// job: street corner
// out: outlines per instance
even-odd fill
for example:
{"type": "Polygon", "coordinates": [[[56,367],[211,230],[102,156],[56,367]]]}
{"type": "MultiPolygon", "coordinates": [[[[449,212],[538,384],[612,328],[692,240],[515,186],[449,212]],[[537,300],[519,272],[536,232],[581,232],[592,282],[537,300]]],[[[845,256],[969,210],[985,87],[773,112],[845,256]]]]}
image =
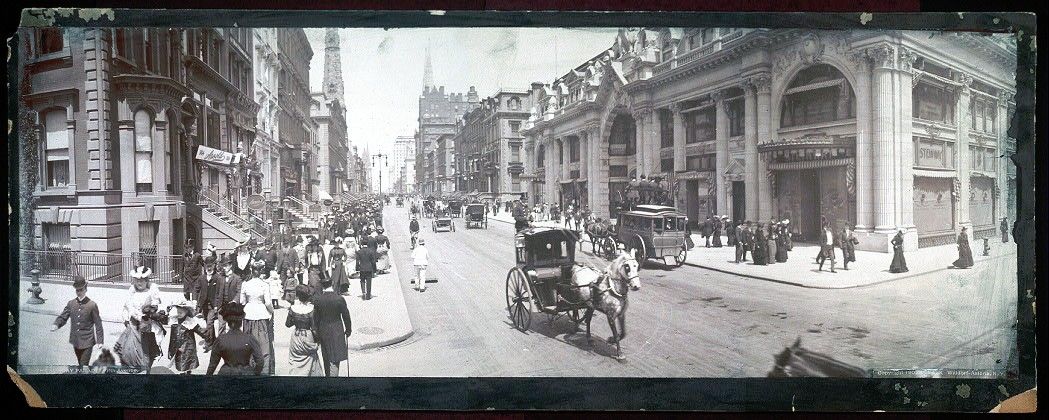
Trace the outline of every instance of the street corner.
{"type": "Polygon", "coordinates": [[[350,309],[354,329],[348,341],[349,349],[358,351],[383,347],[399,343],[409,338],[415,333],[404,298],[403,292],[396,265],[391,257],[390,269],[387,273],[376,276],[372,281],[372,299],[364,300],[361,294],[353,293],[346,298],[350,309]]]}

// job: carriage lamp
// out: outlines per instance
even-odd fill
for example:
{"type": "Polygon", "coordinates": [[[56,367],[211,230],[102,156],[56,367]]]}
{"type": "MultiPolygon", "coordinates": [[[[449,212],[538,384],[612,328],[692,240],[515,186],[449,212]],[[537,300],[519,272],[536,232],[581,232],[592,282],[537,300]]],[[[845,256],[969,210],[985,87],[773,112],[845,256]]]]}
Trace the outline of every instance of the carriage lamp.
{"type": "Polygon", "coordinates": [[[45,303],[46,299],[41,297],[42,290],[39,279],[41,272],[39,265],[35,265],[30,272],[30,274],[32,276],[31,287],[26,290],[32,294],[26,303],[30,304],[39,305],[45,303]]]}

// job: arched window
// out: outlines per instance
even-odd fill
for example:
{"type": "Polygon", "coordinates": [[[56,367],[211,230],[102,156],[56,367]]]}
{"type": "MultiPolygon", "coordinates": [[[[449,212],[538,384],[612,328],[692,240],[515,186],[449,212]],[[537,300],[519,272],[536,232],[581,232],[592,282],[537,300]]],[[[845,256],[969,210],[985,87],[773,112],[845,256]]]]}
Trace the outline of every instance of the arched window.
{"type": "Polygon", "coordinates": [[[536,166],[540,168],[545,166],[545,145],[539,145],[537,149],[536,156],[536,166]]]}
{"type": "Polygon", "coordinates": [[[43,116],[45,137],[44,186],[49,187],[67,186],[69,182],[69,132],[67,126],[67,110],[59,108],[54,108],[44,112],[43,116]]]}
{"type": "Polygon", "coordinates": [[[153,117],[149,112],[143,109],[139,109],[134,116],[135,158],[135,166],[136,192],[153,192],[153,167],[152,163],[153,147],[153,117]]]}
{"type": "Polygon", "coordinates": [[[855,117],[855,96],[850,85],[843,75],[835,67],[825,64],[818,64],[805,69],[798,73],[788,86],[783,96],[781,118],[781,127],[789,127],[843,120],[855,117]]]}
{"type": "Polygon", "coordinates": [[[609,156],[626,156],[633,155],[636,150],[636,132],[635,123],[632,117],[627,114],[619,114],[614,118],[609,139],[609,156]]]}

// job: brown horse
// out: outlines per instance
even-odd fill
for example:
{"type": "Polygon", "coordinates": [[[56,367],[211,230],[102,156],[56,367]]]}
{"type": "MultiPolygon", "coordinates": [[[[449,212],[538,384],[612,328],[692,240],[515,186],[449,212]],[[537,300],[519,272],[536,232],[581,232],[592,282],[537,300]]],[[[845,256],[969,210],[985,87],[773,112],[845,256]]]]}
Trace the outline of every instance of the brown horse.
{"type": "Polygon", "coordinates": [[[591,321],[595,310],[606,314],[611,331],[611,335],[607,341],[616,345],[616,355],[612,357],[620,361],[626,360],[621,353],[620,341],[626,336],[625,327],[625,316],[628,305],[628,292],[632,290],[637,291],[640,287],[640,280],[638,274],[638,262],[634,257],[634,252],[621,250],[619,255],[600,273],[592,268],[585,266],[575,266],[572,278],[580,300],[587,301],[587,309],[581,320],[586,322],[587,344],[591,344],[591,321]]]}

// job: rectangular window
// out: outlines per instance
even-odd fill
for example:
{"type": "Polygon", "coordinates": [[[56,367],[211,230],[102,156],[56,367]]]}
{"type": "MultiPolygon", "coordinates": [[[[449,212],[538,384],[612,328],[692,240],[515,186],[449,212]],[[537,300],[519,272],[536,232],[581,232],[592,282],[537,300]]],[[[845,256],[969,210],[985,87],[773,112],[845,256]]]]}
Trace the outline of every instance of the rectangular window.
{"type": "Polygon", "coordinates": [[[158,253],[158,241],[159,221],[139,221],[139,250],[142,254],[140,262],[144,266],[149,267],[155,271],[156,257],[158,253]]]}
{"type": "Polygon", "coordinates": [[[143,29],[143,69],[147,72],[155,72],[154,54],[155,55],[153,39],[151,31],[148,29],[143,29]]]}
{"type": "Polygon", "coordinates": [[[661,159],[660,163],[661,171],[665,173],[670,173],[674,172],[674,158],[669,158],[667,159],[661,159]]]}
{"type": "Polygon", "coordinates": [[[134,116],[135,156],[136,192],[149,192],[153,191],[153,166],[152,162],[153,148],[153,125],[152,116],[146,110],[137,110],[134,116]]]}
{"type": "Polygon", "coordinates": [[[745,134],[744,124],[745,120],[744,107],[744,99],[734,99],[736,100],[725,101],[727,113],[729,120],[730,137],[741,136],[745,134]]]}
{"type": "Polygon", "coordinates": [[[69,223],[42,223],[43,245],[46,251],[67,251],[71,249],[71,232],[69,223]]]}
{"type": "Polygon", "coordinates": [[[44,114],[45,130],[45,171],[46,187],[53,187],[66,186],[69,182],[69,132],[67,128],[67,117],[65,109],[52,109],[44,114]]]}
{"type": "Polygon", "coordinates": [[[113,33],[114,55],[121,56],[129,59],[129,52],[127,47],[128,43],[128,30],[121,28],[116,28],[113,33]]]}
{"type": "Polygon", "coordinates": [[[569,139],[569,150],[570,162],[580,162],[580,147],[579,142],[576,138],[569,139]]]}
{"type": "Polygon", "coordinates": [[[512,180],[512,192],[516,193],[521,192],[521,182],[519,177],[513,175],[512,180]]]}
{"type": "Polygon", "coordinates": [[[692,112],[685,115],[686,143],[690,144],[694,143],[714,140],[716,136],[715,129],[715,116],[714,107],[709,107],[698,111],[692,112]]]}
{"type": "Polygon", "coordinates": [[[715,170],[716,154],[708,154],[704,155],[687,156],[686,160],[686,170],[693,171],[711,171],[715,170]]]}
{"type": "Polygon", "coordinates": [[[518,134],[520,130],[521,125],[521,121],[510,121],[509,123],[510,129],[512,134],[518,134]]]}
{"type": "Polygon", "coordinates": [[[38,46],[40,55],[61,52],[64,48],[64,39],[63,30],[60,28],[44,28],[39,30],[38,46]]]}
{"type": "Polygon", "coordinates": [[[671,110],[661,109],[659,112],[660,136],[660,144],[662,148],[673,147],[674,138],[673,127],[673,116],[671,110]]]}
{"type": "Polygon", "coordinates": [[[626,177],[628,174],[627,166],[623,165],[610,165],[609,168],[609,177],[626,177]]]}
{"type": "Polygon", "coordinates": [[[994,134],[996,131],[996,122],[997,104],[984,98],[978,98],[974,96],[970,104],[971,130],[994,134]]]}
{"type": "Polygon", "coordinates": [[[920,83],[913,89],[912,96],[912,117],[929,121],[940,122],[953,125],[954,121],[955,95],[947,91],[942,87],[934,86],[924,83],[920,83]]]}

